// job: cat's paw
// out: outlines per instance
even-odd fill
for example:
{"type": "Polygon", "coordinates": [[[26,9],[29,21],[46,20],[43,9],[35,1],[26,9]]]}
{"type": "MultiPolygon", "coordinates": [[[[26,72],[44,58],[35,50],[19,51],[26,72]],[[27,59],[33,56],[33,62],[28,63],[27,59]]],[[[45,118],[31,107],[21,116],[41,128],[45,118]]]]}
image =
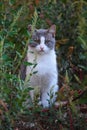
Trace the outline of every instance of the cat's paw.
{"type": "Polygon", "coordinates": [[[44,108],[48,108],[50,106],[48,101],[42,101],[41,104],[43,107],[44,108]]]}

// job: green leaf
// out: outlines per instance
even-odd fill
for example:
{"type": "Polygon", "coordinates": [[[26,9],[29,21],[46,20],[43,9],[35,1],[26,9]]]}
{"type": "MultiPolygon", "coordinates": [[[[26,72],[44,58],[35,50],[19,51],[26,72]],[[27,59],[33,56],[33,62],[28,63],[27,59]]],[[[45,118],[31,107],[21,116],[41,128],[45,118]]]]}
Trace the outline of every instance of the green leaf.
{"type": "Polygon", "coordinates": [[[84,60],[86,60],[87,58],[87,54],[81,54],[83,53],[79,54],[79,59],[84,60]]]}
{"type": "Polygon", "coordinates": [[[66,3],[68,1],[66,0],[60,0],[64,3],[66,3]]]}
{"type": "Polygon", "coordinates": [[[9,0],[9,4],[12,5],[15,3],[15,0],[9,0]]]}
{"type": "Polygon", "coordinates": [[[79,65],[77,66],[87,71],[87,67],[82,65],[79,65]]]}
{"type": "Polygon", "coordinates": [[[82,48],[85,50],[87,50],[87,44],[85,40],[80,36],[79,35],[78,39],[81,44],[82,48]]]}
{"type": "Polygon", "coordinates": [[[81,82],[79,78],[75,73],[74,76],[77,82],[81,84],[81,82]]]}
{"type": "Polygon", "coordinates": [[[87,103],[87,92],[79,99],[79,103],[82,104],[87,103]]]}
{"type": "Polygon", "coordinates": [[[35,74],[39,71],[34,71],[33,74],[35,74]]]}
{"type": "Polygon", "coordinates": [[[22,56],[17,50],[16,53],[21,59],[22,57],[22,56]]]}
{"type": "Polygon", "coordinates": [[[68,83],[70,82],[69,75],[68,76],[68,71],[66,69],[66,75],[65,76],[67,84],[68,83]]]}
{"type": "Polygon", "coordinates": [[[9,47],[13,49],[14,49],[15,45],[15,44],[11,42],[7,42],[9,43],[6,43],[5,48],[9,48],[9,47]]]}
{"type": "Polygon", "coordinates": [[[33,67],[34,69],[37,65],[37,64],[36,62],[35,64],[32,65],[34,65],[33,67]]]}
{"type": "Polygon", "coordinates": [[[24,62],[23,64],[27,66],[30,66],[35,65],[33,63],[29,62],[24,62]]]}

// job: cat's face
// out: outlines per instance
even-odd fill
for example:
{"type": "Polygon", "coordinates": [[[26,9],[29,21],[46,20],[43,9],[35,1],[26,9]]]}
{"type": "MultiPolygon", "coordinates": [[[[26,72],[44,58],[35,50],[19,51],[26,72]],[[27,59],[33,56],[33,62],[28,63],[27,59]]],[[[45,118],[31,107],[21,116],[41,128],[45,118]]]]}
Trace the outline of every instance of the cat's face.
{"type": "Polygon", "coordinates": [[[40,54],[45,54],[50,52],[51,49],[52,51],[55,47],[55,35],[56,27],[57,26],[53,25],[48,29],[37,29],[39,30],[36,29],[33,34],[32,37],[32,39],[30,43],[29,44],[31,48],[35,51],[40,54]]]}

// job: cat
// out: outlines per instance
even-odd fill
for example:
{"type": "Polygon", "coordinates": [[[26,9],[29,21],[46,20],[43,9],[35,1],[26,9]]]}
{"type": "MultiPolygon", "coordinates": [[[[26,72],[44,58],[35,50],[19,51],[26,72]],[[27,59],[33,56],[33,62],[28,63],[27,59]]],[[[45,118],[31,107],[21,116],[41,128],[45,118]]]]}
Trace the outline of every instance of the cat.
{"type": "MultiPolygon", "coordinates": [[[[30,95],[33,102],[35,92],[35,88],[37,85],[39,90],[40,88],[40,96],[41,104],[44,108],[46,107],[50,107],[50,105],[54,103],[56,99],[56,94],[58,91],[58,72],[56,59],[55,48],[55,41],[56,25],[50,25],[52,26],[48,29],[35,29],[32,35],[32,39],[29,44],[28,47],[27,55],[25,60],[30,63],[32,63],[36,62],[36,67],[35,65],[34,71],[36,71],[36,74],[33,74],[30,79],[30,87],[31,85],[34,89],[30,91],[30,95]]],[[[22,79],[26,79],[24,78],[31,73],[32,65],[30,66],[26,66],[26,69],[22,64],[21,71],[21,75],[22,79]]],[[[33,30],[31,28],[33,27],[29,26],[29,31],[33,30]]]]}

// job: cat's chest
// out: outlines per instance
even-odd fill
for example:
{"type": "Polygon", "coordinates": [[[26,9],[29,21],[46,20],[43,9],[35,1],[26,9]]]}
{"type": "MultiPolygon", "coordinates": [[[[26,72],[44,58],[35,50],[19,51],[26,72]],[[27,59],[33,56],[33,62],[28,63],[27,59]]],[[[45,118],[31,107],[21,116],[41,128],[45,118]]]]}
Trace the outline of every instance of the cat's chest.
{"type": "MultiPolygon", "coordinates": [[[[56,63],[55,56],[54,54],[51,55],[47,55],[39,56],[35,57],[35,54],[33,58],[33,55],[29,57],[28,61],[34,63],[34,61],[35,61],[37,65],[35,67],[33,70],[33,71],[37,71],[37,74],[40,75],[45,75],[49,73],[51,73],[51,70],[52,72],[55,68],[56,63]],[[36,59],[35,60],[35,58],[36,58],[36,59]]],[[[32,69],[33,66],[27,68],[28,72],[27,70],[28,74],[31,68],[32,69]]]]}
{"type": "Polygon", "coordinates": [[[47,59],[40,59],[42,60],[37,60],[37,64],[36,69],[38,72],[38,74],[43,75],[50,72],[50,67],[51,69],[50,63],[51,65],[51,60],[50,59],[46,60],[47,59]]]}

